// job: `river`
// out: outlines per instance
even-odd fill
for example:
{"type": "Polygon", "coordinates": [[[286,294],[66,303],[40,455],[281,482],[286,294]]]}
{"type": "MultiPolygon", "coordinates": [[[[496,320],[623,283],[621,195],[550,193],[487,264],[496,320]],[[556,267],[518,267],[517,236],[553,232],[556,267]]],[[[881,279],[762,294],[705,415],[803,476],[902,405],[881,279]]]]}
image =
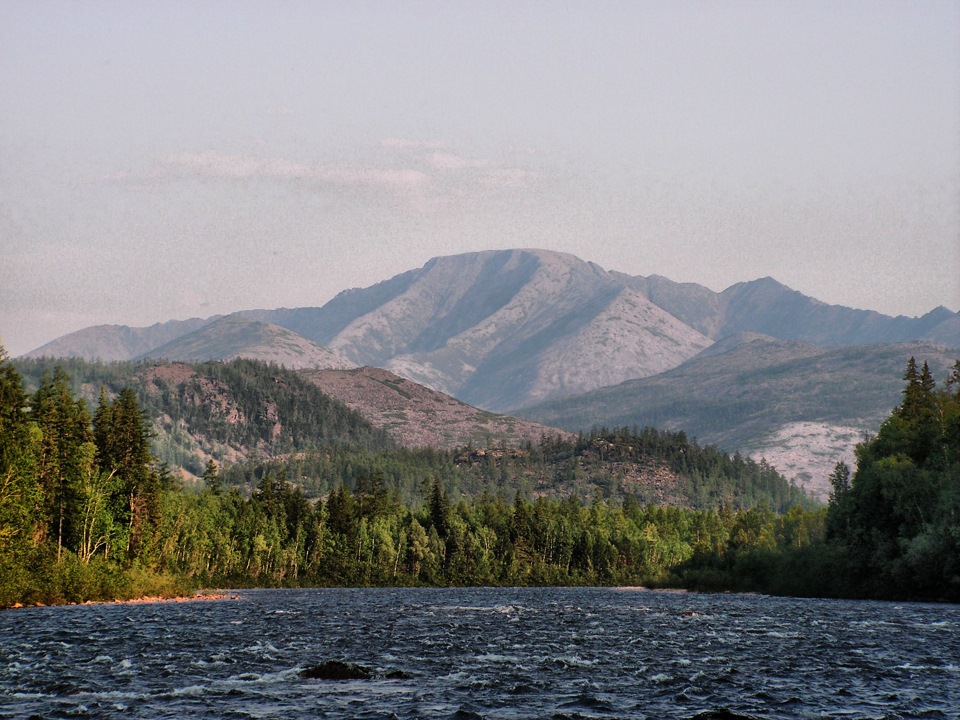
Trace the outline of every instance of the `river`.
{"type": "Polygon", "coordinates": [[[237,591],[235,599],[172,603],[25,608],[0,613],[0,718],[438,718],[464,720],[475,718],[686,718],[717,709],[763,718],[960,718],[960,607],[949,605],[794,599],[747,595],[712,595],[597,588],[479,589],[333,589],[237,591]],[[375,674],[374,678],[336,681],[304,678],[301,673],[330,659],[361,665],[375,674]]]}

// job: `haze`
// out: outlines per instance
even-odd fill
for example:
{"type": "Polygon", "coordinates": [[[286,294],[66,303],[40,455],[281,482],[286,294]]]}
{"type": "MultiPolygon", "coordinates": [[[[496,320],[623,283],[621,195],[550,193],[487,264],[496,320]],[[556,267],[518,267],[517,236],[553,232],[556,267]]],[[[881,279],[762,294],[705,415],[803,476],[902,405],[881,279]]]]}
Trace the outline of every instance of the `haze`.
{"type": "Polygon", "coordinates": [[[100,323],[140,324],[247,309],[321,305],[342,289],[373,284],[437,256],[492,248],[535,247],[570,252],[609,269],[701,283],[715,290],[767,275],[823,301],[895,314],[920,315],[940,305],[960,310],[960,4],[953,2],[607,3],[383,2],[0,2],[0,339],[13,356],[73,330],[100,323]]]}

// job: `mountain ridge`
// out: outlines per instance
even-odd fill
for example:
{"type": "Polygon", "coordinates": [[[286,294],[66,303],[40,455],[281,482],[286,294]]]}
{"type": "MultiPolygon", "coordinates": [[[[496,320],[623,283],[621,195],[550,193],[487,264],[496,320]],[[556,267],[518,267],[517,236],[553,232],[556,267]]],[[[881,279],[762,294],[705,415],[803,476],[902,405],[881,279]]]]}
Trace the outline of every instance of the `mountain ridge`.
{"type": "MultiPolygon", "coordinates": [[[[424,265],[368,287],[345,290],[321,307],[239,311],[229,316],[284,329],[300,337],[285,336],[292,346],[321,347],[333,356],[314,357],[302,365],[318,367],[334,363],[336,355],[352,366],[378,366],[489,411],[504,412],[670,371],[721,341],[760,334],[783,340],[799,340],[827,347],[927,340],[960,347],[960,314],[938,307],[919,318],[893,317],[821,302],[768,277],[735,284],[718,293],[696,283],[677,283],[659,275],[635,276],[607,270],[566,253],[529,249],[485,251],[433,258],[424,265]]],[[[103,325],[69,334],[24,356],[58,355],[114,359],[154,356],[164,347],[175,361],[177,340],[193,332],[192,342],[216,347],[219,316],[133,328],[103,325]]],[[[233,348],[232,355],[272,360],[263,344],[233,348]]]]}

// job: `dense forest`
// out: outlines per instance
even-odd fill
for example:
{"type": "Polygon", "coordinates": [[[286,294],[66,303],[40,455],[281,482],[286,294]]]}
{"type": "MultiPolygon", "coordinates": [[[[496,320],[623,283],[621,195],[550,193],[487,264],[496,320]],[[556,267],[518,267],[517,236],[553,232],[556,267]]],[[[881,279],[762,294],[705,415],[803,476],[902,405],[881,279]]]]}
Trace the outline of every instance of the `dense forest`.
{"type": "Polygon", "coordinates": [[[796,594],[960,600],[960,361],[940,391],[926,369],[908,364],[903,401],[876,436],[860,445],[856,473],[839,464],[833,475],[834,493],[829,507],[814,508],[789,493],[754,490],[730,494],[729,488],[779,487],[782,479],[769,467],[690,442],[681,434],[641,431],[596,432],[571,444],[545,438],[541,446],[496,454],[468,448],[459,453],[428,453],[335,445],[327,455],[313,452],[223,471],[210,459],[197,486],[185,486],[151,451],[151,422],[132,389],[101,393],[93,411],[75,393],[64,370],[47,371],[29,395],[15,366],[0,354],[0,606],[179,593],[210,586],[639,584],[713,590],[746,590],[796,594]],[[613,468],[639,460],[698,479],[684,506],[651,503],[616,482],[583,496],[508,488],[511,465],[519,478],[551,467],[575,476],[593,463],[613,468]],[[416,481],[409,487],[392,475],[402,464],[416,481]],[[309,476],[332,484],[309,489],[300,480],[309,476]],[[442,479],[463,469],[458,486],[442,479]],[[489,478],[475,486],[461,478],[489,478]]]}

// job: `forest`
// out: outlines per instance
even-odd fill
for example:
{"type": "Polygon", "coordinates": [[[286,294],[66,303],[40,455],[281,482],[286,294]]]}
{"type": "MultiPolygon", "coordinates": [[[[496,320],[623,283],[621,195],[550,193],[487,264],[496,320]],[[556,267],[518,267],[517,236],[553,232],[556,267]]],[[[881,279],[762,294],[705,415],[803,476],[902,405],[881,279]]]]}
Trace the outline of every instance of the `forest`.
{"type": "Polygon", "coordinates": [[[816,507],[765,464],[696,445],[681,434],[651,430],[597,431],[569,443],[546,437],[540,445],[497,454],[470,448],[450,453],[393,449],[373,432],[351,444],[328,433],[328,446],[228,468],[208,459],[199,482],[186,484],[152,453],[152,420],[131,388],[101,393],[92,410],[76,393],[64,368],[47,370],[31,393],[12,362],[0,352],[0,607],[188,593],[197,588],[260,586],[475,585],[631,585],[827,596],[960,601],[960,360],[940,390],[925,366],[907,365],[902,401],[876,434],[858,446],[855,472],[839,463],[831,477],[833,493],[828,507],[816,507]],[[658,502],[620,482],[576,484],[577,473],[592,477],[593,465],[615,478],[624,461],[668,469],[685,479],[679,502],[658,502]],[[561,475],[569,480],[552,493],[549,478],[561,475]]]}

